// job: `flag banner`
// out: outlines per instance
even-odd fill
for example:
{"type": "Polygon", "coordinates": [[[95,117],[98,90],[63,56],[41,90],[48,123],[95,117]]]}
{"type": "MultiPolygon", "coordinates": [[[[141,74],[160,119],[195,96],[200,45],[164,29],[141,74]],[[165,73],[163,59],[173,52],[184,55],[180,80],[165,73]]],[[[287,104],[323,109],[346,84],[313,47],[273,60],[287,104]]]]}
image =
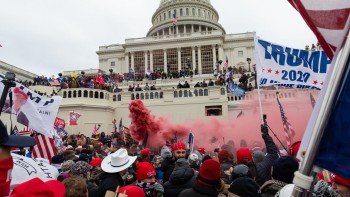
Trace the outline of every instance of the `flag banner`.
{"type": "Polygon", "coordinates": [[[336,51],[340,49],[347,34],[349,30],[350,24],[350,1],[348,0],[288,0],[291,4],[301,15],[307,24],[314,33],[323,49],[326,53],[329,58],[332,60],[336,52],[336,51]]]}
{"type": "MultiPolygon", "coordinates": [[[[6,113],[11,113],[16,115],[17,122],[22,124],[35,130],[40,133],[45,135],[52,136],[53,127],[55,119],[57,115],[58,111],[62,98],[59,96],[54,96],[50,98],[42,96],[27,88],[21,84],[16,82],[16,87],[11,87],[13,104],[11,109],[9,94],[7,97],[2,111],[6,113]]],[[[4,84],[0,82],[0,93],[1,95],[4,89],[4,84]]],[[[0,74],[0,79],[1,81],[5,79],[4,75],[0,74]]]]}
{"type": "Polygon", "coordinates": [[[225,70],[228,71],[228,65],[229,67],[228,61],[228,57],[226,56],[225,66],[224,64],[225,68],[225,70]]]}
{"type": "Polygon", "coordinates": [[[56,130],[58,135],[62,138],[63,137],[68,135],[67,131],[64,129],[58,126],[56,130]]]}
{"type": "MultiPolygon", "coordinates": [[[[282,121],[284,132],[285,134],[288,147],[289,148],[292,143],[294,143],[293,139],[295,135],[295,132],[293,128],[287,118],[280,101],[279,98],[279,96],[277,96],[277,100],[280,110],[282,121]]],[[[279,95],[278,92],[277,95],[279,95]]]]}
{"type": "Polygon", "coordinates": [[[175,14],[174,12],[173,17],[172,19],[173,23],[174,28],[176,26],[178,21],[178,16],[177,18],[176,13],[175,14]]]}
{"type": "Polygon", "coordinates": [[[96,135],[100,133],[98,131],[100,127],[100,125],[98,125],[98,128],[95,123],[92,133],[92,135],[96,135]]]}
{"type": "Polygon", "coordinates": [[[230,93],[234,96],[242,97],[245,96],[245,90],[244,90],[236,85],[234,83],[231,78],[228,85],[228,93],[230,93]]]}
{"type": "Polygon", "coordinates": [[[336,99],[334,107],[331,112],[324,133],[323,137],[318,150],[318,154],[316,156],[316,165],[320,167],[328,170],[332,172],[350,180],[350,153],[349,149],[350,135],[350,131],[348,114],[350,109],[350,78],[349,74],[350,62],[350,58],[348,58],[346,75],[344,74],[342,82],[336,96],[336,99]]]}
{"type": "Polygon", "coordinates": [[[194,138],[193,132],[191,131],[190,131],[188,139],[188,142],[187,149],[190,150],[191,154],[193,152],[194,138]]]}
{"type": "Polygon", "coordinates": [[[51,180],[56,180],[59,175],[57,168],[41,160],[34,159],[15,154],[12,153],[11,155],[13,159],[14,164],[12,172],[12,175],[11,186],[14,186],[35,178],[39,178],[43,181],[45,182],[51,180]]]}
{"type": "Polygon", "coordinates": [[[316,103],[315,99],[310,91],[310,99],[312,107],[313,108],[314,108],[316,103]]]}
{"type": "Polygon", "coordinates": [[[98,84],[102,87],[103,87],[105,82],[103,78],[101,73],[98,73],[97,77],[96,78],[96,82],[95,80],[96,84],[98,84]]]}
{"type": "Polygon", "coordinates": [[[65,128],[65,120],[60,118],[56,117],[54,124],[54,127],[57,131],[57,127],[59,127],[63,129],[65,128]]]}
{"type": "Polygon", "coordinates": [[[16,124],[11,132],[11,135],[18,135],[19,132],[17,127],[16,124]]]}
{"type": "Polygon", "coordinates": [[[28,136],[36,133],[36,131],[28,127],[24,127],[22,130],[17,133],[17,135],[22,136],[28,136]]]}
{"type": "Polygon", "coordinates": [[[39,135],[35,137],[35,139],[37,143],[33,148],[33,158],[43,158],[49,160],[51,165],[52,157],[56,155],[57,155],[57,151],[55,147],[53,138],[49,138],[48,136],[43,135],[39,135]]]}
{"type": "Polygon", "coordinates": [[[331,60],[327,56],[324,51],[310,51],[292,48],[273,43],[257,38],[255,40],[255,44],[257,64],[256,65],[258,86],[267,86],[274,85],[285,86],[293,88],[308,88],[321,89],[323,86],[328,68],[331,64],[331,60]]]}
{"type": "Polygon", "coordinates": [[[237,115],[236,119],[237,119],[244,115],[244,112],[241,110],[239,114],[237,115]]]}
{"type": "Polygon", "coordinates": [[[79,118],[83,115],[80,115],[82,114],[73,111],[69,112],[69,125],[71,126],[75,126],[79,124],[77,123],[79,118]]]}

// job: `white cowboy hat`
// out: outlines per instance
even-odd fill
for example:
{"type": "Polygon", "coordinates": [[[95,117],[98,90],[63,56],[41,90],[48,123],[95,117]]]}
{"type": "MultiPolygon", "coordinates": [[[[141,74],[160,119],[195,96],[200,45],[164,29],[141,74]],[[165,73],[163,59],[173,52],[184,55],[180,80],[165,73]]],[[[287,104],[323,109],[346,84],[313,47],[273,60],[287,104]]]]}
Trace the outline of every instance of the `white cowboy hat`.
{"type": "Polygon", "coordinates": [[[120,149],[115,152],[109,155],[103,159],[101,166],[102,170],[106,172],[111,173],[119,172],[127,168],[134,163],[137,157],[135,156],[129,156],[127,150],[125,149],[120,149]]]}

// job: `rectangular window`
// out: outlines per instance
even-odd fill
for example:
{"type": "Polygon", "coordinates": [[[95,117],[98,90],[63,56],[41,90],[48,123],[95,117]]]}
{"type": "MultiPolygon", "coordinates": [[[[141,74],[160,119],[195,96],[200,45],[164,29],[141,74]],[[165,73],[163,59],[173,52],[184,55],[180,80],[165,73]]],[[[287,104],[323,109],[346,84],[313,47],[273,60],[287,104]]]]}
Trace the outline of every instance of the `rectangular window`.
{"type": "Polygon", "coordinates": [[[191,70],[192,68],[192,49],[191,47],[187,47],[185,48],[181,48],[181,69],[183,70],[187,70],[187,69],[191,70]]]}
{"type": "Polygon", "coordinates": [[[113,60],[111,63],[111,67],[115,66],[115,62],[113,60]]]}
{"type": "Polygon", "coordinates": [[[209,74],[213,73],[213,53],[212,46],[210,45],[206,46],[202,46],[201,48],[201,52],[202,70],[202,74],[209,74]]]}
{"type": "Polygon", "coordinates": [[[142,76],[145,72],[145,58],[144,58],[145,56],[143,51],[139,52],[135,52],[134,55],[134,70],[136,77],[138,77],[142,76]]]}
{"type": "Polygon", "coordinates": [[[222,105],[219,105],[215,106],[205,106],[206,117],[207,116],[222,116],[222,105]]]}
{"type": "Polygon", "coordinates": [[[163,50],[154,50],[153,53],[153,66],[154,72],[160,72],[164,70],[164,55],[163,50]]]}
{"type": "Polygon", "coordinates": [[[243,57],[243,51],[238,51],[238,57],[243,57]]]}
{"type": "Polygon", "coordinates": [[[168,73],[172,73],[178,71],[178,67],[177,63],[178,57],[177,49],[171,49],[167,50],[167,65],[168,73]]]}

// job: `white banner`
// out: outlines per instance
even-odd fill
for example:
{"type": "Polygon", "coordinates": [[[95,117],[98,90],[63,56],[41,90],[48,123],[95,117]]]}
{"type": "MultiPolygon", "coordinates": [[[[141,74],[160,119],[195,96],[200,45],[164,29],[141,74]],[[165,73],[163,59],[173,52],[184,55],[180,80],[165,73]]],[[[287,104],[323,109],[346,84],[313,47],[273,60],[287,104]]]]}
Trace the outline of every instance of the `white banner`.
{"type": "Polygon", "coordinates": [[[280,85],[295,88],[313,88],[320,89],[323,87],[328,67],[331,63],[331,61],[326,55],[324,51],[310,51],[298,49],[295,49],[266,41],[258,38],[255,38],[255,48],[257,63],[256,63],[258,82],[260,86],[280,85]]]}
{"type": "MultiPolygon", "coordinates": [[[[59,96],[54,96],[51,98],[41,96],[19,83],[16,83],[16,87],[11,87],[12,95],[12,107],[11,109],[9,95],[7,96],[5,104],[3,108],[3,112],[15,114],[17,118],[17,122],[29,127],[34,130],[47,136],[52,137],[54,121],[55,121],[62,98],[59,96]]],[[[4,88],[4,84],[0,81],[0,95],[2,95],[4,88]]],[[[4,76],[0,74],[0,80],[4,80],[4,76]]]]}

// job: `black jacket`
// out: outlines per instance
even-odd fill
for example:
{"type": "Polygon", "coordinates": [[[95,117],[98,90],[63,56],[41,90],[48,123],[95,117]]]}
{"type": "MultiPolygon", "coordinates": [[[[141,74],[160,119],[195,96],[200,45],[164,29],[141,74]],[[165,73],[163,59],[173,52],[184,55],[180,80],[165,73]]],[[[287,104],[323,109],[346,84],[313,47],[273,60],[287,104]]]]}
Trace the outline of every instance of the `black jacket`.
{"type": "Polygon", "coordinates": [[[180,194],[179,197],[216,197],[220,194],[219,193],[215,188],[206,186],[201,184],[197,182],[196,182],[194,186],[192,188],[183,190],[180,194]]]}
{"type": "Polygon", "coordinates": [[[165,182],[164,187],[165,192],[163,196],[166,197],[178,197],[181,192],[185,189],[191,188],[195,183],[197,173],[191,168],[181,168],[174,170],[170,177],[169,181],[165,182]]]}
{"type": "Polygon", "coordinates": [[[98,189],[99,197],[104,197],[106,192],[107,191],[111,191],[115,192],[117,187],[120,186],[120,187],[124,186],[124,182],[120,174],[118,173],[107,173],[105,172],[100,175],[100,179],[101,181],[98,189]]]}
{"type": "Polygon", "coordinates": [[[175,167],[175,160],[171,157],[167,157],[162,163],[160,169],[164,172],[164,176],[163,181],[164,183],[169,180],[170,176],[172,173],[175,167]]]}
{"type": "Polygon", "coordinates": [[[264,184],[267,181],[271,179],[271,168],[273,164],[274,161],[279,157],[278,153],[278,149],[271,137],[271,136],[264,134],[262,136],[264,140],[266,146],[267,152],[267,154],[264,159],[260,162],[256,163],[256,165],[257,175],[255,180],[260,186],[264,184]]]}

